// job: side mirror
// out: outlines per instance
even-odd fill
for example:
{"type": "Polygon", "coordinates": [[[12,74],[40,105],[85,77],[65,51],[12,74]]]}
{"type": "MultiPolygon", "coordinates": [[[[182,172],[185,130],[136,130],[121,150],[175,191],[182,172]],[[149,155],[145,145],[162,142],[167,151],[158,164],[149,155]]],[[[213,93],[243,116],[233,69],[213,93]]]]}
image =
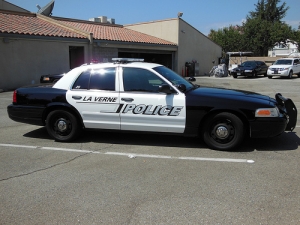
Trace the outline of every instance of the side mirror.
{"type": "Polygon", "coordinates": [[[176,86],[180,91],[185,92],[186,90],[186,86],[183,84],[178,84],[180,85],[176,85],[176,86]]]}
{"type": "Polygon", "coordinates": [[[165,93],[168,94],[174,93],[173,92],[170,86],[166,84],[162,84],[164,85],[160,85],[159,88],[159,92],[165,93]]]}
{"type": "Polygon", "coordinates": [[[194,78],[196,77],[189,77],[189,79],[188,80],[192,82],[197,80],[194,78]]]}

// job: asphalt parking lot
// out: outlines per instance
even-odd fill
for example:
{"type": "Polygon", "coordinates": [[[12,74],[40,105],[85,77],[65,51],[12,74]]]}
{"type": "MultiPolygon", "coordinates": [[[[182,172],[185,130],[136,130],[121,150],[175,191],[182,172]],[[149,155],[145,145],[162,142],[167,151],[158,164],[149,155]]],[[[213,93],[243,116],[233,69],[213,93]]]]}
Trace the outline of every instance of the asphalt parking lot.
{"type": "Polygon", "coordinates": [[[45,128],[31,125],[16,123],[7,117],[6,106],[12,102],[12,92],[0,92],[0,224],[164,224],[290,224],[300,224],[300,177],[299,173],[300,143],[300,79],[294,75],[293,79],[269,79],[264,77],[252,78],[234,78],[196,77],[196,83],[205,86],[221,87],[254,91],[273,97],[278,91],[284,96],[292,99],[298,108],[298,122],[295,130],[270,139],[249,139],[236,152],[226,152],[210,150],[198,139],[192,138],[156,135],[113,133],[87,130],[78,141],[71,143],[58,143],[50,139],[45,128]]]}

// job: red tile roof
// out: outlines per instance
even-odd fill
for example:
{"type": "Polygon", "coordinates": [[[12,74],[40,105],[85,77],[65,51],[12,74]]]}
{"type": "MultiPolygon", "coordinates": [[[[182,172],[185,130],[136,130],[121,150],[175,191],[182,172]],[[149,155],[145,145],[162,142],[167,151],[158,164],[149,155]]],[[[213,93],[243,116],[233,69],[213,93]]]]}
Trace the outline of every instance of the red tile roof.
{"type": "Polygon", "coordinates": [[[75,20],[59,18],[49,17],[49,19],[38,16],[32,13],[14,13],[6,11],[0,11],[0,33],[9,33],[29,35],[46,36],[58,37],[75,38],[84,39],[88,37],[82,32],[86,32],[86,34],[93,33],[93,38],[97,40],[104,40],[126,42],[141,43],[165,45],[169,45],[176,46],[176,44],[162,39],[125,28],[122,26],[116,26],[102,25],[98,23],[93,23],[89,21],[75,20]]]}
{"type": "Polygon", "coordinates": [[[74,32],[69,29],[61,27],[46,21],[37,17],[36,14],[30,14],[24,13],[18,14],[6,13],[0,12],[0,33],[9,33],[29,35],[48,36],[58,37],[79,38],[86,38],[86,36],[74,32]]]}

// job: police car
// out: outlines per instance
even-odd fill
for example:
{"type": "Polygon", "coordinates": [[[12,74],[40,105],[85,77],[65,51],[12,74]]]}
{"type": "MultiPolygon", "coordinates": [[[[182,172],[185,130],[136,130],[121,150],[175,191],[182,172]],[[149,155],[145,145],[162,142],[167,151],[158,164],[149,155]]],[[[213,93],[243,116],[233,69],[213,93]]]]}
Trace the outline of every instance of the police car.
{"type": "Polygon", "coordinates": [[[284,97],[278,93],[275,99],[252,92],[204,87],[193,84],[170,69],[161,65],[152,63],[146,63],[138,59],[128,59],[116,58],[110,63],[101,63],[81,66],[70,71],[51,87],[25,87],[15,90],[13,96],[13,103],[7,107],[9,117],[14,121],[37,125],[46,126],[49,135],[57,141],[68,142],[78,137],[83,129],[92,128],[108,130],[164,133],[191,136],[200,136],[211,149],[225,150],[233,149],[241,144],[245,137],[271,137],[276,136],[286,131],[291,131],[295,128],[297,119],[297,110],[292,100],[284,97]]]}

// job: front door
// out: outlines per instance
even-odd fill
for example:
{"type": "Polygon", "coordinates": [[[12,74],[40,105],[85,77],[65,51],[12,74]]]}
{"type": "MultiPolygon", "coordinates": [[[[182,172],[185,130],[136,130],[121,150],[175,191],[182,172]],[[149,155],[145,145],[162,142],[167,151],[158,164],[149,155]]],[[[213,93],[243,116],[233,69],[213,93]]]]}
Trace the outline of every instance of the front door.
{"type": "Polygon", "coordinates": [[[121,119],[121,130],[148,131],[160,132],[183,133],[185,128],[186,109],[185,104],[185,95],[182,93],[175,93],[171,94],[159,93],[158,90],[159,85],[166,83],[154,73],[146,69],[138,68],[123,67],[122,79],[120,81],[122,85],[123,82],[123,91],[120,92],[120,106],[119,110],[121,119]]]}

